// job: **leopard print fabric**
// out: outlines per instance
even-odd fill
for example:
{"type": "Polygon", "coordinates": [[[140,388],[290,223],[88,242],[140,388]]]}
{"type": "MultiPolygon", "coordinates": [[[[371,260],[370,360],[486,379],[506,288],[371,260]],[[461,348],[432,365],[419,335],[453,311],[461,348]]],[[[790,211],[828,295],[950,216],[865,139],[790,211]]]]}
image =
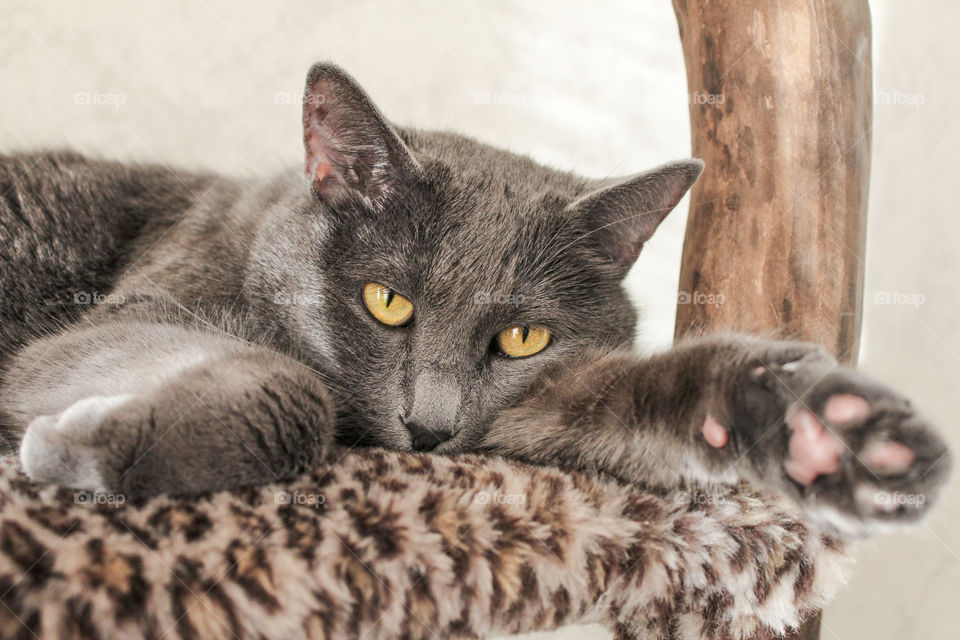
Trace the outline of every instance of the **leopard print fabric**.
{"type": "Polygon", "coordinates": [[[472,456],[453,458],[366,449],[348,454],[335,466],[282,486],[218,493],[196,499],[156,498],[140,504],[118,504],[119,498],[31,484],[12,457],[0,460],[0,635],[4,639],[179,639],[469,638],[553,628],[572,623],[601,622],[624,638],[685,639],[770,638],[799,623],[806,612],[822,607],[845,577],[850,560],[839,542],[807,526],[783,500],[745,488],[681,495],[645,491],[601,477],[472,456]]]}

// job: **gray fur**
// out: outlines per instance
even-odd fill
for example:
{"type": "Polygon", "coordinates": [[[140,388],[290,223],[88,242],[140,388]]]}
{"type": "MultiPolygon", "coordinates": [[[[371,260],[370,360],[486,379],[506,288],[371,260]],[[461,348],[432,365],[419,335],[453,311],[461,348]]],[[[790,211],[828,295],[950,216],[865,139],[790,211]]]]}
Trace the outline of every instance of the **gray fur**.
{"type": "MultiPolygon", "coordinates": [[[[98,161],[66,153],[0,157],[0,289],[2,312],[0,425],[6,442],[16,445],[29,425],[20,454],[33,477],[128,493],[193,492],[276,480],[335,459],[342,444],[412,448],[458,453],[482,447],[533,461],[602,469],[632,481],[661,484],[746,478],[779,486],[806,505],[821,487],[800,490],[781,478],[789,433],[781,424],[775,446],[758,446],[757,416],[781,418],[791,404],[777,395],[765,403],[741,397],[754,381],[743,379],[748,363],[779,362],[780,344],[730,339],[715,341],[646,360],[628,353],[636,318],[620,282],[654,230],[698,177],[703,164],[695,160],[669,163],[646,174],[599,182],[554,170],[456,134],[401,129],[388,124],[353,80],[332,65],[315,65],[308,77],[304,103],[305,167],[271,179],[242,181],[98,161]],[[414,323],[407,327],[384,327],[368,314],[359,295],[368,281],[389,286],[415,303],[414,323]],[[552,343],[537,355],[515,360],[495,353],[491,340],[501,328],[532,323],[551,327],[552,343]],[[708,409],[731,421],[734,444],[720,452],[707,447],[697,431],[708,409]],[[95,294],[109,296],[97,305],[74,304],[95,294]],[[599,387],[572,382],[586,370],[599,387]]],[[[946,450],[938,436],[921,426],[906,439],[918,451],[916,487],[934,493],[945,475],[946,450]]],[[[854,486],[832,486],[829,502],[860,521],[875,518],[848,502],[854,486]]]]}

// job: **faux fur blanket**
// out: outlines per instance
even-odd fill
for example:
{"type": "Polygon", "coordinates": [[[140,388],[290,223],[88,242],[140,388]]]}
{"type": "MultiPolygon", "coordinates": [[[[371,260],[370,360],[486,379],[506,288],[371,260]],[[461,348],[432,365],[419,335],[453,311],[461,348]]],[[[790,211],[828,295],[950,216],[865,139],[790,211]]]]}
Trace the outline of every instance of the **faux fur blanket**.
{"type": "Polygon", "coordinates": [[[709,494],[693,491],[671,494],[644,491],[589,473],[573,473],[474,456],[451,458],[365,449],[348,454],[337,465],[285,485],[213,494],[197,499],[156,498],[141,504],[118,504],[121,498],[34,485],[21,472],[15,458],[0,459],[0,637],[7,639],[265,639],[486,637],[591,621],[606,624],[624,638],[772,638],[827,601],[844,578],[850,561],[839,542],[805,525],[784,500],[743,487],[709,494]]]}

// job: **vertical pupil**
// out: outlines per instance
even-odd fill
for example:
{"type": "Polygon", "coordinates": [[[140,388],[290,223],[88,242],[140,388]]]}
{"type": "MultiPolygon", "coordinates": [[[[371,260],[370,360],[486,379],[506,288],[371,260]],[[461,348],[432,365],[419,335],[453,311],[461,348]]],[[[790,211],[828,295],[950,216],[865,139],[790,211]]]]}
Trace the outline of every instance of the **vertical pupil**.
{"type": "Polygon", "coordinates": [[[528,326],[523,326],[522,329],[522,342],[526,342],[527,339],[529,334],[529,330],[530,330],[528,326]]]}
{"type": "Polygon", "coordinates": [[[389,307],[393,300],[395,295],[393,290],[391,289],[387,289],[386,300],[385,307],[389,307]]]}

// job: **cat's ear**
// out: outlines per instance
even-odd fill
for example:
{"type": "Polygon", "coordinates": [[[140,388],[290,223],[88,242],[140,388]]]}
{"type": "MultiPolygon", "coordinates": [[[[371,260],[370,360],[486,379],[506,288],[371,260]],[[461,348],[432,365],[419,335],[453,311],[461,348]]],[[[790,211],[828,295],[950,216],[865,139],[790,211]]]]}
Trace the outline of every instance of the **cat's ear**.
{"type": "Polygon", "coordinates": [[[315,195],[332,205],[346,199],[358,198],[369,207],[380,208],[399,187],[403,180],[417,171],[417,164],[407,148],[356,81],[340,68],[328,63],[318,63],[311,68],[307,78],[303,101],[303,126],[306,157],[305,171],[315,195]]]}
{"type": "Polygon", "coordinates": [[[650,171],[625,178],[602,181],[595,190],[576,200],[567,207],[579,220],[581,228],[587,229],[584,236],[625,273],[635,261],[644,245],[667,215],[678,203],[701,174],[704,164],[701,160],[692,159],[668,163],[650,171]]]}

